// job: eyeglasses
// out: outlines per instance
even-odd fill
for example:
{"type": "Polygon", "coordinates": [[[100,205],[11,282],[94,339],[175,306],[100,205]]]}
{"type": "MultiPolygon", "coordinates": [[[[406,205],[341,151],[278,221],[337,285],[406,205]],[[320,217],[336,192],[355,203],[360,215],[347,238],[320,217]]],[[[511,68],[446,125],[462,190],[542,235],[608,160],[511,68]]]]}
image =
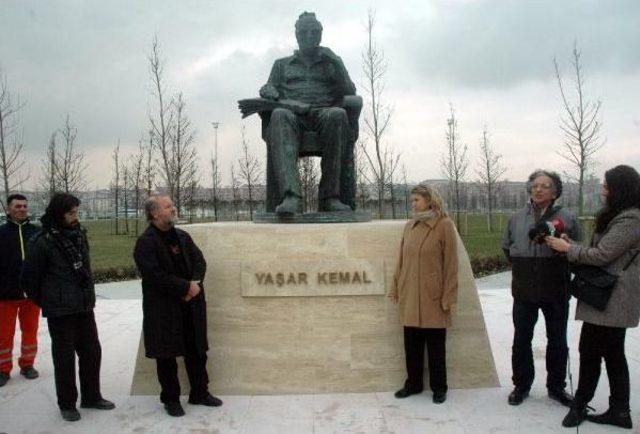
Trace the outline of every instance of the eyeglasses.
{"type": "Polygon", "coordinates": [[[546,183],[548,184],[532,184],[531,187],[532,190],[536,190],[539,189],[544,190],[548,190],[552,188],[553,186],[554,185],[550,184],[546,183]]]}

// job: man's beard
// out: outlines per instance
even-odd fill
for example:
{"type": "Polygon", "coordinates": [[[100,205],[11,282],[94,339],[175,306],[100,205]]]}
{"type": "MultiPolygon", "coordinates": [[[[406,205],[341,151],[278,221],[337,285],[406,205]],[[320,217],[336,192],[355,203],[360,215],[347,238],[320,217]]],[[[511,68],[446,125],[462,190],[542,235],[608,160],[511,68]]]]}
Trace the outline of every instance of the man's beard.
{"type": "Polygon", "coordinates": [[[171,226],[175,226],[178,222],[178,217],[176,216],[172,216],[168,218],[167,223],[168,224],[171,226]]]}
{"type": "Polygon", "coordinates": [[[66,229],[75,230],[79,228],[80,226],[79,222],[77,221],[69,223],[67,223],[63,224],[66,229]]]}

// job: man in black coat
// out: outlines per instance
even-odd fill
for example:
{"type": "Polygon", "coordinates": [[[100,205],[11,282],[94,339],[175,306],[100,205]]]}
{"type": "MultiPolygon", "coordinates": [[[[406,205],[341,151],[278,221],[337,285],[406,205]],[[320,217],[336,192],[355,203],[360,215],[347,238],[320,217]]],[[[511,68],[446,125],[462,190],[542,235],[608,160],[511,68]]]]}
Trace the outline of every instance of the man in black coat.
{"type": "Polygon", "coordinates": [[[183,416],[184,411],[180,403],[180,385],[178,380],[176,357],[183,356],[191,388],[188,402],[195,405],[220,406],[223,402],[209,393],[206,366],[208,350],[205,297],[202,285],[206,269],[206,261],[188,233],[174,227],[177,220],[177,210],[168,196],[152,196],[144,204],[145,211],[149,226],[136,242],[134,258],[142,279],[143,303],[143,331],[146,357],[156,359],[158,378],[162,389],[160,399],[170,416],[183,416]]]}
{"type": "Polygon", "coordinates": [[[81,417],[76,407],[78,392],[76,386],[75,358],[76,352],[78,357],[81,397],[81,407],[102,410],[112,410],[116,405],[102,397],[100,390],[101,349],[93,310],[96,298],[89,254],[89,247],[86,235],[78,220],[79,199],[70,194],[58,193],[51,200],[41,221],[43,230],[30,240],[21,276],[21,284],[29,297],[42,308],[42,314],[48,321],[58,405],[63,418],[68,421],[77,421],[81,417]]]}
{"type": "Polygon", "coordinates": [[[25,257],[26,245],[29,239],[40,229],[36,226],[30,223],[28,216],[28,202],[25,196],[18,194],[12,194],[7,199],[7,222],[0,227],[0,388],[8,382],[13,365],[12,351],[16,324],[16,319],[19,319],[21,334],[21,355],[18,361],[21,375],[28,379],[34,379],[39,376],[38,371],[33,367],[37,351],[37,335],[40,312],[40,308],[32,301],[26,298],[24,292],[20,287],[19,282],[20,274],[25,257]]]}

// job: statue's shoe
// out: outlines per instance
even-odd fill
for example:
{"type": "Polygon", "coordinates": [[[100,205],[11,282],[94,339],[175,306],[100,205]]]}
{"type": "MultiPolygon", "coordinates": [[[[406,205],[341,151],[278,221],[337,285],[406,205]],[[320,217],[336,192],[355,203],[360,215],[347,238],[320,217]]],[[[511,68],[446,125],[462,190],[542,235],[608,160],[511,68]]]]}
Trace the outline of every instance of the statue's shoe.
{"type": "Polygon", "coordinates": [[[299,211],[300,205],[300,200],[297,196],[287,195],[281,204],[276,207],[275,212],[280,216],[290,216],[294,214],[299,211]]]}
{"type": "Polygon", "coordinates": [[[343,203],[337,198],[332,198],[330,199],[326,199],[323,204],[322,211],[329,212],[343,212],[352,211],[352,208],[350,206],[343,203]]]}

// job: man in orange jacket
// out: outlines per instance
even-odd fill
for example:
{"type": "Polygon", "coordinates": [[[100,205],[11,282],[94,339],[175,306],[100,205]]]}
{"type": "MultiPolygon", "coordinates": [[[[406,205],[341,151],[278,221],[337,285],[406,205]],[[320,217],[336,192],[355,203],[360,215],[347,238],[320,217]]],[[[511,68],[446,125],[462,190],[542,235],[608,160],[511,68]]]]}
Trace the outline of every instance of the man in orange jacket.
{"type": "Polygon", "coordinates": [[[8,196],[7,205],[7,222],[0,227],[0,294],[0,388],[9,381],[14,359],[12,355],[16,322],[19,318],[21,333],[21,355],[18,361],[21,375],[28,379],[36,379],[39,374],[33,366],[37,350],[37,334],[40,312],[40,308],[32,301],[25,297],[24,291],[20,288],[19,281],[22,266],[25,256],[25,249],[28,239],[39,230],[36,226],[30,223],[28,217],[28,202],[25,196],[18,194],[8,196]]]}

